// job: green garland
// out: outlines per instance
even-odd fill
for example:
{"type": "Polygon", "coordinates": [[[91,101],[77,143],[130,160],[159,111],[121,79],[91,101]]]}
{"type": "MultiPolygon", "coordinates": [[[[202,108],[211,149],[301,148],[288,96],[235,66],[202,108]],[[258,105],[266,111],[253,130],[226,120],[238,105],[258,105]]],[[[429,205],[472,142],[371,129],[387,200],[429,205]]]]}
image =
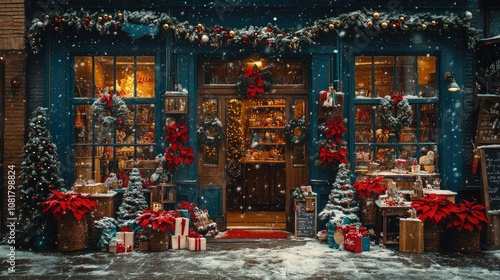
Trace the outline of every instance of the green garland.
{"type": "Polygon", "coordinates": [[[199,144],[208,146],[218,148],[225,139],[225,135],[223,129],[222,122],[217,118],[211,118],[213,119],[208,119],[202,122],[200,126],[197,131],[197,136],[199,144]]]}
{"type": "Polygon", "coordinates": [[[285,135],[286,143],[291,146],[300,146],[306,144],[308,137],[308,124],[305,120],[305,117],[295,119],[291,119],[285,126],[285,135]]]}
{"type": "Polygon", "coordinates": [[[111,94],[107,95],[107,94],[102,97],[95,100],[92,106],[93,121],[102,125],[104,131],[113,131],[117,129],[122,127],[125,123],[128,116],[129,111],[127,106],[121,98],[116,95],[111,94]],[[111,113],[108,115],[105,113],[107,112],[111,113]]]}
{"type": "Polygon", "coordinates": [[[298,29],[284,29],[272,24],[262,27],[251,26],[243,29],[234,29],[223,26],[204,27],[201,23],[192,25],[187,22],[181,22],[165,13],[158,13],[151,11],[124,11],[111,13],[87,11],[83,10],[52,11],[33,19],[28,35],[32,51],[36,52],[42,47],[44,35],[49,32],[56,34],[64,33],[73,37],[80,33],[89,33],[96,32],[101,35],[113,36],[122,33],[128,33],[132,36],[138,36],[133,33],[140,29],[142,35],[155,36],[162,30],[173,34],[177,39],[186,40],[203,45],[216,47],[227,46],[239,46],[243,45],[269,47],[279,50],[291,49],[297,50],[304,46],[313,45],[318,38],[325,34],[348,36],[363,33],[369,34],[370,37],[385,34],[406,34],[410,31],[427,32],[442,35],[443,33],[453,35],[460,33],[466,34],[469,49],[473,48],[481,35],[481,31],[470,26],[471,13],[451,14],[438,15],[428,12],[405,14],[396,9],[387,13],[378,12],[365,9],[355,11],[324,19],[318,19],[308,26],[298,29]]]}
{"type": "Polygon", "coordinates": [[[407,127],[412,122],[413,113],[410,104],[406,98],[404,98],[397,103],[396,107],[396,111],[400,113],[393,117],[395,99],[390,97],[392,96],[386,95],[381,101],[379,108],[379,112],[381,119],[382,125],[387,128],[399,131],[403,128],[407,127]]]}

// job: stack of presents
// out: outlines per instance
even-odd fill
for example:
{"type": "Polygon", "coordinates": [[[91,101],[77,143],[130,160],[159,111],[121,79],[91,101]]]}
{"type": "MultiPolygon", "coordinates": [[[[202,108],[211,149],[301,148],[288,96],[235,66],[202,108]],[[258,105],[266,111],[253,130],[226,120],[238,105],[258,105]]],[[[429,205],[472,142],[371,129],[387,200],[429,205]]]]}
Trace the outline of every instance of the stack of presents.
{"type": "Polygon", "coordinates": [[[343,219],[332,219],[328,222],[327,226],[327,230],[320,231],[318,234],[319,239],[326,239],[329,247],[335,249],[343,248],[348,251],[359,253],[365,251],[370,251],[370,235],[366,227],[357,225],[350,225],[348,218],[344,217],[343,219]]]}
{"type": "MultiPolygon", "coordinates": [[[[169,249],[178,250],[186,249],[192,251],[206,251],[206,239],[204,235],[209,232],[213,235],[217,234],[217,224],[211,220],[206,210],[202,210],[195,207],[193,211],[183,210],[175,210],[179,213],[179,217],[175,218],[175,226],[172,233],[169,238],[169,249]],[[191,222],[191,217],[194,217],[194,222],[191,222]]],[[[129,227],[122,227],[109,242],[109,252],[116,253],[126,253],[134,251],[134,242],[139,251],[147,251],[149,245],[141,246],[149,240],[147,231],[143,229],[139,229],[135,232],[129,227]]]]}

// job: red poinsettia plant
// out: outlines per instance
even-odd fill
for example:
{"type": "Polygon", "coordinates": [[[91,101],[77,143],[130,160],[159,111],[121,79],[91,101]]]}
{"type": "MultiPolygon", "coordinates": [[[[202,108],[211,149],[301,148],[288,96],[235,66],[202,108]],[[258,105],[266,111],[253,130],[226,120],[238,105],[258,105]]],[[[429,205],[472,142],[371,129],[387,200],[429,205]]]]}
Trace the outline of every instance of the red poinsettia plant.
{"type": "Polygon", "coordinates": [[[388,187],[380,182],[384,179],[382,178],[384,177],[380,176],[378,178],[372,179],[368,178],[362,181],[357,181],[359,182],[354,183],[353,187],[355,188],[357,195],[360,198],[371,197],[376,197],[380,195],[385,193],[388,187]]]}
{"type": "Polygon", "coordinates": [[[329,167],[338,168],[339,164],[343,163],[347,164],[348,163],[346,155],[347,155],[347,148],[343,147],[337,148],[337,145],[333,145],[329,143],[321,142],[319,150],[319,164],[323,167],[329,167]]]}
{"type": "Polygon", "coordinates": [[[184,120],[184,119],[179,120],[179,122],[176,122],[171,119],[167,120],[167,124],[165,125],[166,135],[166,140],[171,143],[174,143],[179,142],[183,144],[185,144],[189,138],[188,132],[188,128],[184,120]]]}
{"type": "Polygon", "coordinates": [[[483,224],[488,224],[488,220],[485,213],[486,209],[485,205],[474,201],[463,200],[461,203],[457,204],[457,208],[455,212],[453,212],[447,220],[446,223],[447,228],[454,228],[458,231],[467,230],[472,232],[476,229],[481,231],[483,224]]]}
{"type": "Polygon", "coordinates": [[[192,164],[194,161],[194,151],[192,147],[186,147],[179,143],[174,143],[169,145],[171,146],[166,148],[165,157],[169,170],[171,170],[180,165],[185,164],[192,164]]]}
{"type": "Polygon", "coordinates": [[[320,129],[324,131],[326,139],[335,143],[340,144],[342,141],[345,133],[348,131],[345,125],[347,121],[347,120],[341,117],[336,116],[336,117],[331,118],[327,118],[325,123],[321,125],[320,129]]]}
{"type": "Polygon", "coordinates": [[[236,86],[242,96],[248,100],[252,99],[258,95],[262,95],[269,90],[273,82],[272,73],[269,71],[270,67],[267,67],[261,70],[256,66],[252,67],[247,67],[243,75],[239,77],[236,86]]]}
{"type": "Polygon", "coordinates": [[[179,217],[178,213],[172,210],[164,211],[166,210],[160,210],[156,211],[145,209],[142,214],[138,214],[135,219],[138,225],[145,229],[151,229],[160,231],[164,233],[168,231],[170,232],[174,230],[175,226],[175,218],[179,217]]]}
{"type": "Polygon", "coordinates": [[[448,218],[455,212],[458,210],[455,204],[449,200],[443,195],[432,194],[428,194],[417,200],[412,201],[411,208],[415,208],[418,218],[423,222],[430,222],[434,224],[445,223],[448,218]]]}
{"type": "Polygon", "coordinates": [[[79,193],[63,193],[56,190],[51,190],[52,195],[46,199],[41,203],[42,213],[46,213],[48,212],[52,213],[59,222],[63,215],[68,214],[72,214],[79,222],[88,213],[95,209],[97,204],[89,196],[85,196],[79,193]]]}

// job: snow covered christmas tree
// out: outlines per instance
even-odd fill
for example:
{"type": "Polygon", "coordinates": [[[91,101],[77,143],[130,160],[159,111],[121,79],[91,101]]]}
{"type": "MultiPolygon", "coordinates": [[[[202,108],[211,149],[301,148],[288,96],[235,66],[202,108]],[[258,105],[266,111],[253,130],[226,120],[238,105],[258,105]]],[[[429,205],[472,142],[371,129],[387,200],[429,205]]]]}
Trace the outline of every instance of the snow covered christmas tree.
{"type": "Polygon", "coordinates": [[[16,226],[16,246],[30,248],[34,246],[38,248],[45,248],[50,247],[57,237],[57,225],[55,219],[48,215],[42,215],[39,203],[43,201],[52,194],[51,190],[64,190],[64,182],[59,173],[60,163],[57,158],[56,147],[47,128],[47,109],[39,107],[32,114],[28,129],[28,140],[23,148],[20,178],[23,181],[19,187],[18,220],[16,226]]]}
{"type": "Polygon", "coordinates": [[[355,190],[351,184],[350,185],[349,171],[347,168],[346,164],[340,164],[336,179],[336,180],[333,184],[330,196],[329,197],[329,201],[319,215],[321,219],[328,219],[334,215],[334,210],[338,210],[345,214],[345,216],[349,218],[350,224],[357,225],[361,225],[360,220],[358,215],[359,209],[358,202],[355,198],[355,190]]]}
{"type": "Polygon", "coordinates": [[[129,177],[130,179],[128,187],[124,193],[122,203],[119,208],[118,213],[118,222],[120,226],[131,226],[134,222],[137,215],[143,213],[143,210],[148,208],[148,205],[144,196],[142,192],[142,179],[139,171],[137,168],[133,168],[131,172],[129,177]]]}

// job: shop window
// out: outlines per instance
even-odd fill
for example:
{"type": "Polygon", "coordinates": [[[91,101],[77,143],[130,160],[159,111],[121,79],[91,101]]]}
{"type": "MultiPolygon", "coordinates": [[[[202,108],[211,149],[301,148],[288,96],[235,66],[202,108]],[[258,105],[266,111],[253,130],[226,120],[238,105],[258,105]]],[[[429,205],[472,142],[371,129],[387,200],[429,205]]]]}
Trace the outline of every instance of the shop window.
{"type": "MultiPolygon", "coordinates": [[[[381,171],[393,170],[396,166],[396,159],[406,160],[405,168],[410,169],[414,162],[418,163],[419,157],[426,154],[432,150],[437,158],[437,127],[438,123],[437,118],[438,102],[436,86],[436,56],[374,56],[355,56],[355,68],[354,131],[353,138],[355,142],[356,166],[367,166],[372,162],[378,163],[381,171]],[[394,93],[400,93],[408,99],[413,113],[413,118],[408,126],[398,131],[388,129],[382,125],[379,110],[380,99],[394,93]]],[[[393,112],[397,114],[402,112],[393,112]]]]}
{"type": "MultiPolygon", "coordinates": [[[[155,93],[155,60],[153,56],[74,56],[74,78],[75,92],[72,100],[74,111],[74,147],[76,164],[75,169],[75,179],[92,180],[96,182],[103,182],[111,173],[115,173],[123,184],[127,184],[127,175],[134,166],[140,169],[143,177],[147,179],[156,168],[155,157],[155,110],[156,106],[155,93]],[[93,122],[92,113],[92,103],[105,92],[118,95],[125,102],[129,112],[123,123],[118,128],[106,131],[100,123],[93,122]]],[[[112,115],[111,110],[105,110],[105,115],[112,115]]]]}

